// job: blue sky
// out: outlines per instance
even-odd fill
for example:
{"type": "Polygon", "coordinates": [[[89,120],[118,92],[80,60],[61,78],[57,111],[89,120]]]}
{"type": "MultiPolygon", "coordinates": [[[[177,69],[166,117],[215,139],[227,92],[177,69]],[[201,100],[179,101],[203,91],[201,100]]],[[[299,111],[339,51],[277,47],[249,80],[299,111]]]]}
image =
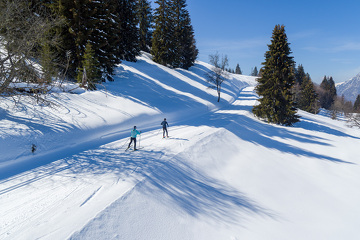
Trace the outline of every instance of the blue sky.
{"type": "Polygon", "coordinates": [[[188,8],[190,13],[199,52],[198,60],[209,62],[209,55],[217,52],[228,56],[231,69],[235,67],[238,62],[244,74],[250,74],[251,69],[256,66],[259,70],[264,59],[264,54],[268,49],[275,24],[284,24],[295,62],[304,66],[305,71],[309,73],[315,83],[320,83],[325,75],[332,76],[336,82],[346,81],[360,72],[360,0],[348,0],[338,1],[312,0],[293,1],[277,0],[260,0],[256,1],[248,0],[187,0],[188,8]]]}

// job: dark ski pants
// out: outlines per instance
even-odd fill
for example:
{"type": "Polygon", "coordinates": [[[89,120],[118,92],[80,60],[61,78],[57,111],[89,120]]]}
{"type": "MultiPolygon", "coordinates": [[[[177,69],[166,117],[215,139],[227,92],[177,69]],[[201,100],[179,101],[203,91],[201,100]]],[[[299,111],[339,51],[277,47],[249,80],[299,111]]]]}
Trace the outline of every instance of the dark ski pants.
{"type": "Polygon", "coordinates": [[[131,144],[134,140],[134,149],[136,149],[136,138],[132,138],[131,136],[130,140],[131,139],[129,144],[128,147],[129,149],[131,144]]]}
{"type": "Polygon", "coordinates": [[[166,127],[164,128],[163,129],[163,137],[165,137],[165,132],[167,137],[168,137],[168,132],[166,127]]]}

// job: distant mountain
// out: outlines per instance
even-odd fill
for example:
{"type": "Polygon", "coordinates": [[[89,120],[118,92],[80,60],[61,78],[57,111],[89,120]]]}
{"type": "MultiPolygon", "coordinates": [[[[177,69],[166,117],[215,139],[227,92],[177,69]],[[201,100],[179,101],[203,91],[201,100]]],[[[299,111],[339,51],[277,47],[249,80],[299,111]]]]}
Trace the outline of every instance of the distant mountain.
{"type": "Polygon", "coordinates": [[[337,91],[337,95],[340,96],[344,95],[345,99],[355,102],[357,95],[359,95],[360,93],[360,73],[348,81],[341,83],[337,85],[336,86],[337,91]]]}

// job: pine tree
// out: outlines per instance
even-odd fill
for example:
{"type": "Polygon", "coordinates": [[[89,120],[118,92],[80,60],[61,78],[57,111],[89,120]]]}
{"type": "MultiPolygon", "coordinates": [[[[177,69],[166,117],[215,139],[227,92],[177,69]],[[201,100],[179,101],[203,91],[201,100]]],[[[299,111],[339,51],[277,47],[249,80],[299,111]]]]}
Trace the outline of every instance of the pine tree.
{"type": "Polygon", "coordinates": [[[242,72],[240,68],[239,64],[236,65],[235,74],[242,74],[242,72]]]}
{"type": "Polygon", "coordinates": [[[318,99],[318,94],[316,93],[314,84],[312,82],[310,75],[304,71],[304,67],[300,64],[297,68],[294,67],[295,76],[296,82],[294,86],[292,88],[293,97],[295,106],[300,109],[311,113],[317,113],[318,111],[319,106],[318,99]]]}
{"type": "Polygon", "coordinates": [[[326,109],[330,109],[335,100],[336,94],[337,96],[336,90],[335,83],[332,77],[328,77],[324,76],[324,78],[320,85],[320,93],[319,91],[320,99],[320,106],[326,109]]]}
{"type": "Polygon", "coordinates": [[[67,23],[63,27],[55,30],[62,36],[62,49],[59,49],[62,59],[66,58],[65,53],[71,52],[71,59],[68,74],[70,78],[74,78],[81,67],[81,63],[85,50],[85,46],[89,40],[92,45],[92,47],[99,62],[103,80],[113,80],[112,76],[116,65],[120,63],[122,58],[129,61],[135,61],[136,57],[139,53],[139,33],[137,28],[136,9],[136,0],[106,0],[102,1],[82,0],[57,0],[51,1],[50,8],[67,23]]]}
{"type": "Polygon", "coordinates": [[[298,106],[300,109],[310,113],[314,113],[314,114],[318,113],[319,107],[317,93],[316,93],[314,85],[309,75],[307,74],[305,78],[303,79],[301,87],[301,91],[298,106]]]}
{"type": "Polygon", "coordinates": [[[171,63],[171,49],[174,49],[171,45],[171,37],[174,32],[173,26],[169,16],[170,10],[169,0],[158,0],[154,2],[159,5],[155,10],[154,18],[155,28],[154,33],[153,31],[152,46],[151,52],[154,61],[163,65],[167,65],[171,63]]]}
{"type": "Polygon", "coordinates": [[[198,51],[196,47],[194,33],[189,13],[186,8],[186,0],[170,0],[171,9],[172,13],[172,21],[174,24],[174,33],[172,41],[174,48],[172,51],[174,54],[172,66],[187,69],[191,67],[194,63],[197,57],[198,51]]]}
{"type": "Polygon", "coordinates": [[[299,83],[297,84],[302,85],[303,81],[305,80],[306,76],[303,65],[300,64],[296,69],[295,67],[295,75],[296,83],[299,83]]]}
{"type": "Polygon", "coordinates": [[[152,41],[152,53],[154,61],[163,65],[167,65],[171,67],[178,67],[186,69],[193,66],[198,54],[193,28],[191,24],[190,16],[186,8],[186,0],[159,0],[155,2],[159,5],[155,12],[155,28],[152,41]]]}
{"type": "Polygon", "coordinates": [[[355,112],[360,112],[360,95],[357,95],[357,97],[354,103],[353,108],[355,112]]]}
{"type": "Polygon", "coordinates": [[[95,51],[92,49],[92,45],[88,42],[86,45],[84,53],[82,63],[81,61],[82,66],[77,76],[77,82],[80,83],[80,86],[86,88],[90,90],[96,90],[96,83],[100,83],[101,81],[101,73],[99,61],[97,59],[95,55],[95,51]]]}
{"type": "Polygon", "coordinates": [[[120,59],[123,60],[135,62],[137,57],[140,53],[139,32],[137,25],[138,21],[137,16],[137,0],[115,0],[116,4],[115,13],[117,16],[118,25],[117,28],[117,37],[119,41],[118,45],[119,47],[118,51],[116,55],[120,56],[120,59]]]}
{"type": "Polygon", "coordinates": [[[42,79],[45,83],[49,83],[48,84],[52,82],[52,77],[56,76],[56,65],[54,62],[54,54],[52,53],[50,45],[46,42],[44,42],[41,47],[41,50],[39,59],[42,70],[42,79]]]}
{"type": "Polygon", "coordinates": [[[258,70],[256,66],[252,69],[251,76],[258,76],[258,70]]]}
{"type": "Polygon", "coordinates": [[[151,32],[153,18],[152,14],[152,10],[150,4],[148,0],[138,0],[137,9],[137,17],[139,25],[139,46],[140,50],[147,52],[150,52],[151,41],[152,35],[152,30],[151,32]]]}
{"type": "Polygon", "coordinates": [[[291,52],[287,39],[284,26],[276,25],[273,31],[271,43],[268,47],[269,49],[265,54],[265,61],[263,64],[262,76],[257,79],[258,83],[256,90],[257,94],[260,96],[259,105],[253,107],[253,113],[260,118],[264,119],[269,122],[283,125],[290,126],[299,121],[299,117],[296,113],[296,110],[294,106],[292,92],[291,94],[291,89],[295,82],[295,79],[293,71],[294,65],[293,57],[290,56],[291,52]]]}

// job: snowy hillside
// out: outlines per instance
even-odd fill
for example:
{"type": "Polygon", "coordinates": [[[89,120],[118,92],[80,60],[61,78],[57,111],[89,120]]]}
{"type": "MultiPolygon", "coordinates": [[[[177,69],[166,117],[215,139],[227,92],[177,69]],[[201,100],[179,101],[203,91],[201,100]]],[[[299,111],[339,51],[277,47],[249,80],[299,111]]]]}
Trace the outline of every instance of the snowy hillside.
{"type": "Polygon", "coordinates": [[[337,91],[337,95],[340,96],[344,95],[345,98],[350,101],[355,102],[356,98],[360,93],[360,73],[348,81],[341,83],[337,85],[336,86],[337,91]]]}
{"type": "Polygon", "coordinates": [[[0,197],[1,214],[0,223],[0,239],[154,239],[158,240],[179,239],[230,239],[359,239],[358,227],[360,223],[360,176],[358,147],[360,143],[360,130],[347,128],[344,122],[332,120],[327,117],[300,112],[301,120],[293,128],[267,124],[256,119],[250,112],[257,98],[254,92],[255,78],[241,75],[231,75],[229,80],[223,88],[221,103],[216,103],[216,92],[208,88],[203,74],[209,70],[209,65],[199,62],[189,70],[170,69],[154,63],[144,54],[136,63],[125,62],[118,67],[115,82],[105,84],[103,90],[78,94],[61,93],[51,96],[59,104],[56,109],[26,105],[9,108],[11,101],[1,101],[0,120],[1,124],[0,197]],[[130,130],[135,125],[142,131],[139,151],[124,151],[128,143],[130,130]],[[165,116],[168,121],[170,138],[162,139],[160,123],[165,116]],[[37,150],[31,154],[31,144],[37,145],[37,150]]]}

